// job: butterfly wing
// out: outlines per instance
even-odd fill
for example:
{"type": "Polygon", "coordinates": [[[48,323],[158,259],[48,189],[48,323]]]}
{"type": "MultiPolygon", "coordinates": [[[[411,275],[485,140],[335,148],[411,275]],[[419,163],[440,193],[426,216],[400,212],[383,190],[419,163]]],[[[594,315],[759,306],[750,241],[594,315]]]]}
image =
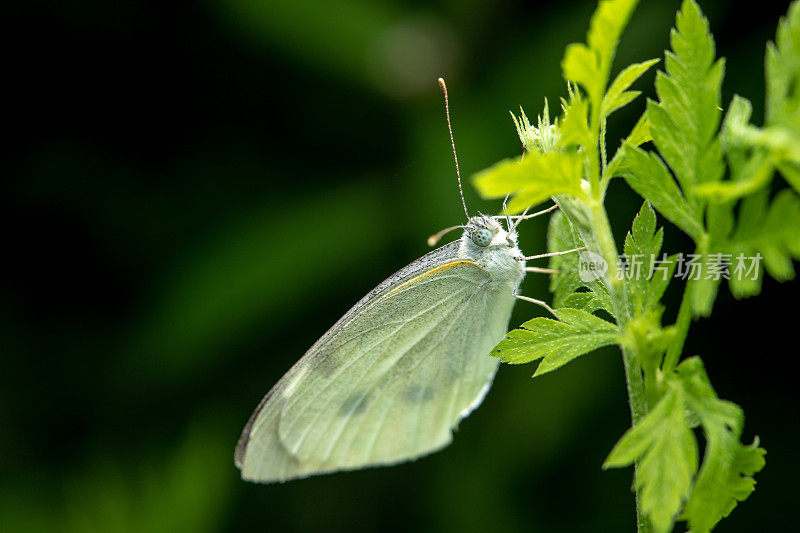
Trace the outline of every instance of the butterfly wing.
{"type": "Polygon", "coordinates": [[[333,328],[287,374],[264,399],[248,425],[237,449],[237,462],[244,478],[264,482],[290,479],[325,472],[399,462],[424,455],[448,445],[457,422],[479,404],[492,381],[499,361],[486,355],[505,333],[514,299],[507,287],[494,285],[490,274],[470,260],[454,259],[419,272],[403,282],[387,286],[333,328]]]}

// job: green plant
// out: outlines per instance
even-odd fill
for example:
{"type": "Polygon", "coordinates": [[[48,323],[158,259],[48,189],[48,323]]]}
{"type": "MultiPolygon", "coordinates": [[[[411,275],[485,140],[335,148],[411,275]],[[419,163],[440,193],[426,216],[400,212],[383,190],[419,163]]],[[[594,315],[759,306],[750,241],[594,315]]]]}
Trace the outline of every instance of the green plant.
{"type": "Polygon", "coordinates": [[[583,257],[557,256],[550,263],[558,272],[550,280],[558,320],[538,317],[524,323],[497,346],[492,354],[513,365],[541,360],[535,375],[549,372],[601,346],[615,344],[621,347],[633,423],[605,460],[604,468],[634,465],[638,531],[670,531],[677,519],[686,521],[691,532],[709,531],[755,489],[753,475],[763,468],[765,451],[756,439],[749,445],[741,443],[744,416],[739,406],[717,397],[699,356],[681,358],[691,320],[710,315],[722,279],[729,278],[729,290],[738,298],[759,294],[764,271],[781,282],[793,278],[792,259],[800,258],[800,59],[800,2],[794,2],[766,53],[766,118],[763,128],[750,124],[751,104],[736,95],[724,112],[720,103],[725,60],[717,59],[708,24],[694,0],[685,0],[679,10],[664,63],[655,80],[657,101],[649,100],[644,113],[609,161],[606,152],[606,120],[641,94],[630,86],[659,60],[646,61],[626,67],[608,84],[618,40],[638,1],[634,0],[603,0],[592,17],[586,43],[568,45],[561,66],[568,90],[560,116],[551,123],[547,103],[535,127],[523,113],[513,119],[525,150],[522,157],[497,163],[474,177],[475,186],[485,198],[511,197],[507,210],[514,214],[552,197],[560,207],[549,228],[549,248],[553,251],[585,246],[583,257]],[[624,241],[622,265],[604,204],[609,181],[621,177],[645,200],[624,241]],[[657,228],[656,212],[690,237],[696,246],[687,263],[681,254],[662,254],[663,228],[657,228]],[[662,325],[662,295],[677,272],[687,280],[675,324],[662,325]],[[792,187],[775,186],[776,194],[769,192],[777,171],[792,187]],[[705,438],[701,462],[697,436],[705,438]]]}

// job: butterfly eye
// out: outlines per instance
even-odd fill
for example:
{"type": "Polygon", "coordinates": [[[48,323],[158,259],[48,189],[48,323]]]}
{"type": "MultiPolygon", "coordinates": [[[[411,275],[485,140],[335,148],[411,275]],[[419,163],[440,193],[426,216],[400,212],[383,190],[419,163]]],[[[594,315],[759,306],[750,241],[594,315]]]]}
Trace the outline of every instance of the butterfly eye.
{"type": "Polygon", "coordinates": [[[476,227],[471,233],[471,238],[474,243],[478,246],[483,247],[487,247],[491,243],[492,239],[492,235],[490,231],[486,228],[480,227],[476,227]]]}

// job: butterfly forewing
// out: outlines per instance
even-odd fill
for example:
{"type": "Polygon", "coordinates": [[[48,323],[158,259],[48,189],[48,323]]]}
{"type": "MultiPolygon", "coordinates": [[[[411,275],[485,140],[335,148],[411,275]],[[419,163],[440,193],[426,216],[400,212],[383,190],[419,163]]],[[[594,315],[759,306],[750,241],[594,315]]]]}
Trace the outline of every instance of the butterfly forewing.
{"type": "Polygon", "coordinates": [[[439,449],[450,441],[453,428],[481,399],[497,368],[497,360],[486,355],[505,333],[513,300],[507,288],[495,287],[488,273],[471,261],[455,260],[420,273],[396,287],[389,288],[364,305],[335,332],[315,345],[273,390],[258,412],[240,451],[244,477],[264,481],[287,479],[322,472],[403,461],[439,449]]]}

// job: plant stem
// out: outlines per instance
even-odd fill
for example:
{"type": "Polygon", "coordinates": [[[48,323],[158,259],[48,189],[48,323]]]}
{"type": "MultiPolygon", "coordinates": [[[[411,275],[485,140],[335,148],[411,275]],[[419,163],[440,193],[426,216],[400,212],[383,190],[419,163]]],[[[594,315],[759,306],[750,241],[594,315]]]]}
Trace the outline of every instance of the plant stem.
{"type": "MultiPolygon", "coordinates": [[[[627,290],[625,284],[624,277],[618,275],[617,252],[607,215],[601,201],[596,201],[591,208],[591,214],[592,232],[596,240],[602,256],[609,265],[607,281],[614,311],[620,330],[624,330],[629,320],[629,313],[627,299],[627,290]]],[[[627,347],[621,347],[632,425],[636,426],[647,413],[647,405],[643,378],[641,368],[636,354],[627,347]]],[[[637,529],[638,533],[650,533],[651,529],[649,522],[640,509],[640,494],[638,486],[634,483],[637,529]]],[[[638,462],[634,465],[634,480],[638,474],[639,467],[638,462]]]]}
{"type": "MultiPolygon", "coordinates": [[[[628,395],[629,405],[631,413],[632,426],[637,425],[646,414],[647,410],[645,399],[645,393],[640,366],[636,360],[635,355],[627,349],[623,347],[622,352],[628,395]]],[[[637,525],[637,529],[638,533],[650,533],[652,530],[650,523],[644,515],[640,507],[640,493],[638,485],[636,482],[639,470],[639,462],[634,463],[634,489],[637,525]]]]}
{"type": "MultiPolygon", "coordinates": [[[[602,177],[605,173],[607,165],[606,137],[606,121],[605,119],[601,121],[599,143],[600,141],[601,165],[601,169],[600,176],[602,177]]],[[[601,187],[601,189],[605,189],[601,187]]]]}
{"type": "MultiPolygon", "coordinates": [[[[606,165],[605,140],[605,123],[600,116],[600,97],[593,99],[590,126],[595,142],[595,149],[588,153],[588,179],[591,191],[577,203],[566,199],[557,203],[576,228],[588,250],[599,254],[604,260],[608,267],[603,280],[609,292],[613,313],[620,331],[624,331],[630,319],[625,280],[619,271],[618,254],[607,214],[603,203],[604,189],[601,185],[601,177],[606,165]]],[[[638,355],[628,347],[621,346],[632,424],[636,426],[647,413],[647,408],[644,381],[638,355]]],[[[652,533],[651,524],[640,508],[640,493],[636,479],[639,467],[638,461],[634,466],[634,486],[637,527],[638,533],[652,533]]]]}
{"type": "MultiPolygon", "coordinates": [[[[630,319],[625,281],[624,276],[619,275],[617,250],[606,211],[603,205],[600,190],[593,198],[584,198],[582,203],[576,203],[563,199],[556,200],[562,211],[572,222],[588,250],[599,254],[609,266],[604,280],[610,294],[614,314],[619,328],[623,332],[630,319]]],[[[647,413],[647,406],[642,371],[637,355],[628,347],[622,346],[622,354],[632,425],[637,425],[647,413]]],[[[634,482],[637,522],[637,532],[642,533],[650,533],[652,530],[649,522],[640,509],[640,496],[638,488],[634,482]]],[[[634,477],[638,469],[638,462],[635,466],[634,477]]]]}

